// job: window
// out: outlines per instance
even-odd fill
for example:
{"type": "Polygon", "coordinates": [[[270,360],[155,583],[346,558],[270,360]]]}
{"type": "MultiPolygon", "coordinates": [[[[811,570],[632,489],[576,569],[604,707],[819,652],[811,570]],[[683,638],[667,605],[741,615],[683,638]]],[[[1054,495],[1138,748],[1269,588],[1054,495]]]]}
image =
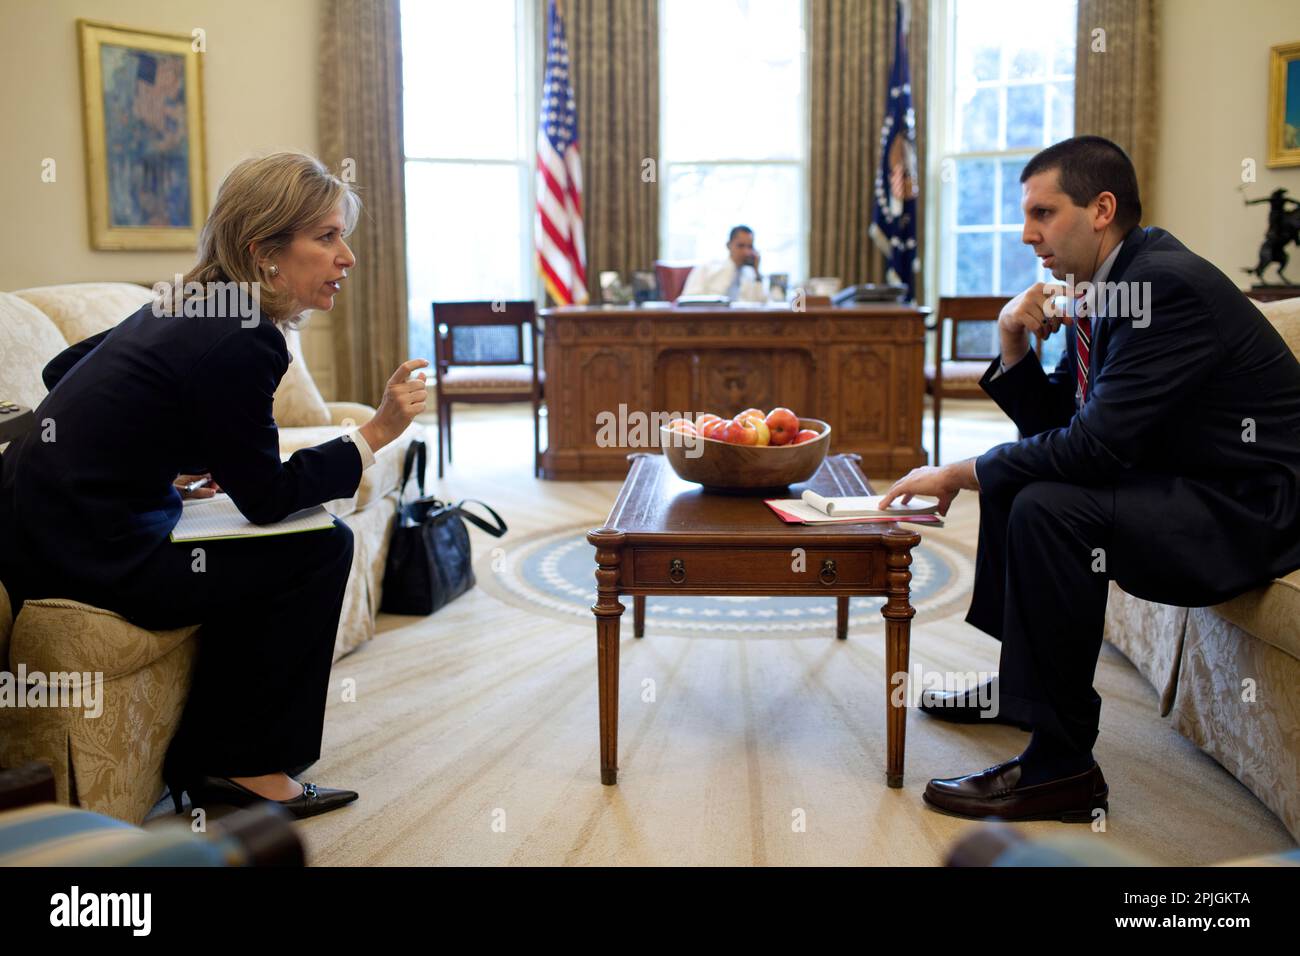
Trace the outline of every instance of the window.
{"type": "Polygon", "coordinates": [[[803,4],[789,0],[661,0],[660,18],[661,66],[661,256],[671,260],[702,262],[724,259],[729,228],[742,223],[753,229],[763,275],[785,272],[796,282],[807,276],[806,146],[807,136],[803,4]]]}
{"type": "Polygon", "coordinates": [[[528,0],[401,0],[410,354],[432,358],[431,301],[474,299],[531,299],[535,297],[532,234],[533,172],[535,111],[532,105],[533,28],[528,0]]]}
{"type": "Polygon", "coordinates": [[[1019,176],[1027,160],[1041,148],[1073,135],[1076,0],[948,0],[945,15],[935,18],[943,35],[936,47],[944,52],[934,84],[937,180],[932,176],[937,203],[939,287],[947,295],[1014,295],[1049,275],[1021,239],[1023,222],[1019,176]]]}

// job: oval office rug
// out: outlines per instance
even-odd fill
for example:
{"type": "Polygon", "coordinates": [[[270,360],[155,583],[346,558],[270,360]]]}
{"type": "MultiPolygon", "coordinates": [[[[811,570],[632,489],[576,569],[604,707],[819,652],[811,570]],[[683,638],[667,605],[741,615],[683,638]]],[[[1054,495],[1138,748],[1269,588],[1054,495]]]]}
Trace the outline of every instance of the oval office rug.
{"type": "MultiPolygon", "coordinates": [[[[475,563],[479,585],[503,601],[570,623],[595,621],[591,608],[596,599],[594,549],[586,540],[589,523],[493,547],[475,563]]],[[[806,634],[823,637],[834,632],[836,621],[835,597],[685,596],[648,596],[646,602],[646,631],[700,636],[737,634],[787,636],[806,634]]],[[[973,580],[973,563],[969,555],[938,539],[939,531],[923,528],[923,542],[913,550],[911,600],[919,616],[938,617],[966,609],[973,580]]],[[[850,600],[850,632],[884,629],[883,597],[855,597],[850,600]]],[[[628,612],[621,620],[629,636],[632,623],[630,596],[620,598],[628,612]]]]}

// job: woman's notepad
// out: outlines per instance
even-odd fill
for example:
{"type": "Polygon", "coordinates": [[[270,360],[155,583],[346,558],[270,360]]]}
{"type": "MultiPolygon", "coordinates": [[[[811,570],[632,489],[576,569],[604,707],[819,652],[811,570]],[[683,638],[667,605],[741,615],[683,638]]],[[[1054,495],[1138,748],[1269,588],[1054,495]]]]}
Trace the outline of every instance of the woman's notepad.
{"type": "Polygon", "coordinates": [[[220,494],[205,499],[191,499],[184,502],[182,515],[171,533],[171,541],[176,542],[260,537],[326,529],[333,527],[333,516],[319,505],[297,512],[274,524],[258,525],[248,521],[240,512],[228,495],[220,494]]]}
{"type": "Polygon", "coordinates": [[[893,502],[888,509],[882,509],[878,506],[884,496],[825,497],[806,489],[802,494],[802,501],[829,517],[862,517],[909,516],[935,514],[938,509],[938,499],[929,497],[914,497],[906,506],[900,499],[893,502]]]}

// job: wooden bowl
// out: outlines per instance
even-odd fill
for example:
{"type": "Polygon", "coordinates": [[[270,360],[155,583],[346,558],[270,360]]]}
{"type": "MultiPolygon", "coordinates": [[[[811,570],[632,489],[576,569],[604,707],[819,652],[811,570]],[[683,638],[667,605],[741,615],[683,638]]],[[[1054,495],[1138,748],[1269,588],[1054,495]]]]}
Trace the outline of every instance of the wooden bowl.
{"type": "Polygon", "coordinates": [[[831,427],[822,420],[800,418],[800,428],[821,432],[817,438],[798,445],[772,446],[745,446],[694,436],[680,437],[665,427],[661,429],[661,445],[668,462],[676,474],[684,480],[701,484],[707,489],[728,491],[741,489],[778,488],[808,480],[816,473],[829,450],[831,427]],[[689,446],[690,441],[697,442],[703,451],[689,446]]]}

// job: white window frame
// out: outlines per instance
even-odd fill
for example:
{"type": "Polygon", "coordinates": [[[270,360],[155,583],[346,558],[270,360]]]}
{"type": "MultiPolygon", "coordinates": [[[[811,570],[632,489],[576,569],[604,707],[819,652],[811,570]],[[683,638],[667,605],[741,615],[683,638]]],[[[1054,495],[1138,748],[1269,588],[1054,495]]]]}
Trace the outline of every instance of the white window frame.
{"type": "MultiPolygon", "coordinates": [[[[810,270],[809,159],[811,144],[810,87],[812,75],[807,41],[811,8],[808,0],[802,2],[802,42],[800,50],[803,94],[797,102],[799,138],[798,158],[785,160],[756,160],[740,158],[667,158],[663,146],[666,141],[665,83],[667,56],[667,32],[662,27],[664,20],[663,2],[659,0],[659,62],[660,66],[659,87],[659,132],[660,154],[657,173],[659,186],[659,234],[657,238],[658,258],[666,259],[668,237],[672,234],[671,223],[670,170],[675,166],[722,167],[750,166],[796,168],[798,182],[795,233],[797,247],[801,249],[800,261],[791,271],[789,278],[791,287],[802,283],[808,276],[798,276],[795,270],[801,268],[805,273],[810,270]]],[[[722,248],[726,237],[719,237],[718,248],[722,248]]],[[[771,269],[765,265],[763,270],[766,275],[771,269]]],[[[761,250],[761,237],[757,243],[761,250]]],[[[713,258],[723,258],[721,253],[713,258]]]]}

